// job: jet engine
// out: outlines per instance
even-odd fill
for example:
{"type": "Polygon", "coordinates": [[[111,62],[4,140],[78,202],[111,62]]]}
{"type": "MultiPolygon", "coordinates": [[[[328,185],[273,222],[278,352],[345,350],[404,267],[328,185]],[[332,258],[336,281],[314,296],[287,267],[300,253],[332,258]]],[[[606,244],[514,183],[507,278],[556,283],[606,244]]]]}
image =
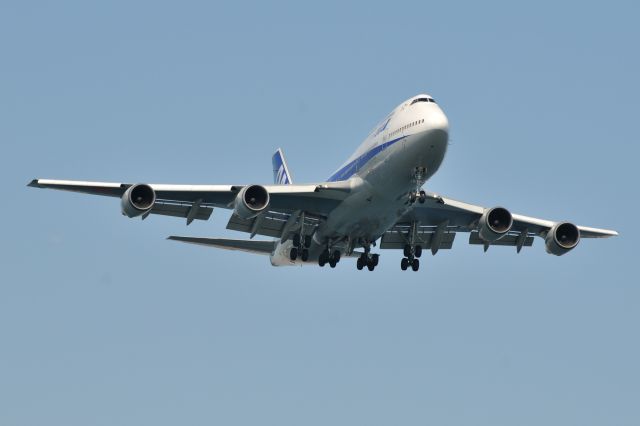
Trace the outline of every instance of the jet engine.
{"type": "Polygon", "coordinates": [[[511,213],[507,209],[500,207],[495,207],[485,211],[481,217],[478,225],[479,235],[481,239],[487,242],[493,242],[498,240],[508,233],[512,226],[513,222],[511,213]]]}
{"type": "Polygon", "coordinates": [[[249,219],[258,215],[268,207],[270,200],[269,193],[266,188],[260,185],[248,185],[241,189],[237,195],[234,204],[234,213],[238,216],[244,219],[249,219]]]}
{"type": "Polygon", "coordinates": [[[123,195],[121,199],[121,206],[122,214],[131,218],[139,216],[150,211],[155,202],[156,198],[155,192],[152,187],[146,184],[136,184],[128,188],[123,195]]]}
{"type": "Polygon", "coordinates": [[[545,238],[545,245],[547,253],[559,256],[564,254],[576,247],[580,240],[580,232],[577,226],[568,222],[555,224],[548,232],[545,238]]]}

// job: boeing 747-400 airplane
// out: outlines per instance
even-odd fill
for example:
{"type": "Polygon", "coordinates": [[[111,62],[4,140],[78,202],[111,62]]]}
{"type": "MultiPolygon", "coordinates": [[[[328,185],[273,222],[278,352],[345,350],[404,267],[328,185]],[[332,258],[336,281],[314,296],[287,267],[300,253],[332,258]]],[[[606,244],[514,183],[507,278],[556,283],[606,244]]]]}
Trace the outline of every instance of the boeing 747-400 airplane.
{"type": "Polygon", "coordinates": [[[185,218],[188,226],[193,220],[208,220],[214,207],[234,210],[226,228],[250,234],[249,240],[171,236],[171,240],[267,255],[274,266],[314,264],[335,267],[342,257],[355,257],[358,270],[365,268],[374,271],[380,256],[370,251],[379,239],[379,248],[404,250],[400,269],[418,271],[423,250],[430,250],[434,256],[440,249],[451,249],[456,233],[469,233],[469,244],[483,245],[485,251],[491,246],[514,246],[519,253],[523,247],[532,245],[535,236],[543,238],[547,253],[560,256],[575,248],[582,238],[599,238],[619,235],[615,231],[574,225],[569,222],[558,222],[514,214],[504,207],[485,208],[421,190],[422,186],[441,167],[448,145],[448,119],[431,95],[421,94],[403,102],[378,124],[350,158],[324,182],[308,184],[294,184],[282,151],[278,149],[273,158],[274,185],[185,185],[113,183],[35,179],[28,186],[80,192],[121,198],[122,215],[145,219],[150,213],[185,218]],[[253,241],[255,235],[272,236],[273,240],[253,241]]]}

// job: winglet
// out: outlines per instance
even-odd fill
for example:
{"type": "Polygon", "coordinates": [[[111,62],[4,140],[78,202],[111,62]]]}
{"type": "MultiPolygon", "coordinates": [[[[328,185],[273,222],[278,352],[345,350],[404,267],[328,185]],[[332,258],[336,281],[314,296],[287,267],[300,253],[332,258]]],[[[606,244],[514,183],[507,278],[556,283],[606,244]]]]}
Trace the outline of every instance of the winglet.
{"type": "Polygon", "coordinates": [[[27,186],[30,187],[42,188],[42,185],[39,184],[39,179],[33,179],[29,184],[28,182],[27,186]]]}

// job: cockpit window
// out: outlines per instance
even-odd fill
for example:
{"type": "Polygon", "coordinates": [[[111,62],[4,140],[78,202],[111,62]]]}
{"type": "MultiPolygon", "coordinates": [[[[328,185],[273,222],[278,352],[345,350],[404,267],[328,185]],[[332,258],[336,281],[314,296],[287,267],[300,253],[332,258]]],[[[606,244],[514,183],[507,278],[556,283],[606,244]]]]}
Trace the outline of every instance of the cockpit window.
{"type": "Polygon", "coordinates": [[[435,100],[432,98],[427,97],[423,98],[418,98],[414,99],[410,105],[412,105],[418,102],[430,102],[435,103],[435,100]]]}

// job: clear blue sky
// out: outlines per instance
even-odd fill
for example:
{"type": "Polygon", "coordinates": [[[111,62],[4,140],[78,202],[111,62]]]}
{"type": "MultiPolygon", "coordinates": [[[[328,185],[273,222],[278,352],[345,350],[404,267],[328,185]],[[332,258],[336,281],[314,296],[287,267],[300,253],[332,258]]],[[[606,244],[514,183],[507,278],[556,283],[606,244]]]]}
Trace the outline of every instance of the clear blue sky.
{"type": "Polygon", "coordinates": [[[637,268],[638,220],[639,11],[636,2],[537,2],[517,5],[512,2],[316,3],[116,2],[3,2],[0,6],[0,174],[3,184],[0,304],[0,425],[426,425],[640,425],[640,293],[637,268]],[[360,272],[347,260],[335,268],[272,268],[266,258],[165,242],[166,235],[240,236],[224,229],[229,213],[216,209],[210,221],[185,227],[183,220],[153,217],[144,222],[122,218],[117,200],[25,188],[33,177],[139,182],[194,183],[270,183],[270,154],[281,145],[297,182],[325,179],[357,146],[376,122],[403,99],[421,92],[433,94],[450,119],[452,143],[443,167],[426,188],[456,198],[489,206],[502,204],[515,212],[619,230],[619,239],[583,241],[575,251],[561,258],[545,255],[541,239],[517,256],[513,249],[493,248],[486,254],[459,235],[453,250],[426,257],[419,273],[399,271],[400,253],[383,252],[376,273],[360,272]]]}

